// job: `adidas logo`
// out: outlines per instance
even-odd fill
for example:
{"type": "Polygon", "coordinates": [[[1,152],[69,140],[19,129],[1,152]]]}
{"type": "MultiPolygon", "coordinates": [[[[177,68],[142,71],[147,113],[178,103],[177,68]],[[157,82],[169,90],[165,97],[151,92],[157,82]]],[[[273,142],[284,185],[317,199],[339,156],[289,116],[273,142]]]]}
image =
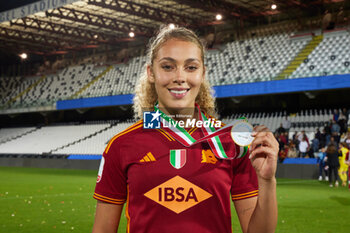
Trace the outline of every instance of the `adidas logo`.
{"type": "Polygon", "coordinates": [[[139,161],[142,162],[149,162],[156,161],[156,160],[151,152],[149,152],[139,161]]]}

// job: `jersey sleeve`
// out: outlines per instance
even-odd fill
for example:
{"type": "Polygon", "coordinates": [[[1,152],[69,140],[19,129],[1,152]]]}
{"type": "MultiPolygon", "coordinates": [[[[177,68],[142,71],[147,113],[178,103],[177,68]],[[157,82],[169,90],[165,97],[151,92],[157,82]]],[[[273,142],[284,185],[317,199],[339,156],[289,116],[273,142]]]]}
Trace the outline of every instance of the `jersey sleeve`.
{"type": "MultiPolygon", "coordinates": [[[[233,176],[231,190],[232,200],[235,201],[253,197],[258,195],[258,183],[256,173],[250,162],[249,157],[249,149],[244,157],[237,159],[232,160],[233,165],[232,172],[233,172],[233,176]]],[[[243,149],[236,145],[238,151],[243,149]]]]}
{"type": "Polygon", "coordinates": [[[126,200],[127,194],[127,188],[126,175],[123,169],[122,155],[120,153],[120,147],[118,146],[118,142],[113,142],[112,145],[108,145],[102,157],[98,176],[94,194],[93,197],[98,200],[109,203],[116,204],[124,204],[126,200]]]}

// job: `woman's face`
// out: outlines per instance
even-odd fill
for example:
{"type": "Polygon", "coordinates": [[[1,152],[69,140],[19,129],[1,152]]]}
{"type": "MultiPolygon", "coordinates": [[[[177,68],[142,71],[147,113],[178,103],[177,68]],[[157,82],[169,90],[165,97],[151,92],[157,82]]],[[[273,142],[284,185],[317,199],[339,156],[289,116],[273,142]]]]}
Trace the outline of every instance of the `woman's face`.
{"type": "Polygon", "coordinates": [[[174,39],[170,39],[161,46],[153,61],[153,65],[147,68],[149,81],[155,84],[155,88],[157,93],[159,106],[168,109],[174,109],[193,108],[197,96],[202,82],[204,78],[205,69],[202,61],[200,48],[195,43],[174,39]]]}

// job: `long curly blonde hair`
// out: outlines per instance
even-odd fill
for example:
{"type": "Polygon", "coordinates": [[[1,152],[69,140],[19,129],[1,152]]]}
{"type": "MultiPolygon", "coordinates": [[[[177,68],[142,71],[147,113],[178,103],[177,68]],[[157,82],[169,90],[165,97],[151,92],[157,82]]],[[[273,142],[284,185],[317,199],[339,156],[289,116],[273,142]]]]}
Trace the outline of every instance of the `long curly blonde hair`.
{"type": "MultiPolygon", "coordinates": [[[[151,39],[149,44],[147,54],[146,53],[147,58],[140,77],[137,82],[135,89],[135,95],[133,100],[134,104],[133,106],[134,114],[135,118],[143,118],[143,111],[152,111],[156,102],[158,98],[155,88],[154,83],[150,83],[148,79],[147,71],[147,67],[152,65],[155,58],[159,50],[164,43],[171,39],[177,39],[194,43],[200,48],[202,61],[204,66],[205,48],[203,43],[194,32],[190,30],[183,27],[178,27],[172,28],[165,26],[160,29],[160,30],[157,36],[151,39]]],[[[213,96],[213,91],[207,79],[205,78],[202,83],[198,94],[195,101],[200,107],[204,111],[211,115],[215,115],[215,99],[213,96]]]]}

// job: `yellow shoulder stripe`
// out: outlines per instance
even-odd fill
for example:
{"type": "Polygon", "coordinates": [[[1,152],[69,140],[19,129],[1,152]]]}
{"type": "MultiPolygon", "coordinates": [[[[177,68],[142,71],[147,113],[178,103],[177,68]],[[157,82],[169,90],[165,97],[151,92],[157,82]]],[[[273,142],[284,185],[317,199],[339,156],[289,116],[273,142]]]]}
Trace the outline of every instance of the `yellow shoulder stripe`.
{"type": "Polygon", "coordinates": [[[198,127],[195,127],[191,128],[188,132],[190,135],[192,135],[192,134],[197,128],[198,127]]]}
{"type": "Polygon", "coordinates": [[[142,122],[140,120],[139,122],[129,127],[113,137],[109,142],[105,150],[105,154],[107,154],[109,150],[110,147],[114,141],[114,140],[123,135],[130,132],[143,126],[142,122]]]}
{"type": "Polygon", "coordinates": [[[167,132],[162,129],[157,129],[157,131],[158,131],[170,141],[175,141],[175,139],[170,136],[167,132]]]}

